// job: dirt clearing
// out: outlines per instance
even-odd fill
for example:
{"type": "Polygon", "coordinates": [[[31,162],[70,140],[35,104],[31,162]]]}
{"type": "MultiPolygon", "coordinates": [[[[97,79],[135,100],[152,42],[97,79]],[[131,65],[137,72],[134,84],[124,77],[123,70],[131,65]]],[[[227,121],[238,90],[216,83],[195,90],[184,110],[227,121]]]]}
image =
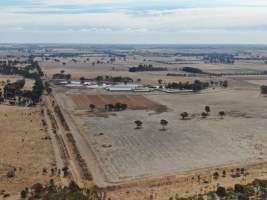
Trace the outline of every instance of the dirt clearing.
{"type": "Polygon", "coordinates": [[[72,95],[71,97],[78,109],[88,109],[90,104],[92,104],[96,105],[96,108],[103,108],[108,104],[117,104],[115,103],[127,104],[128,108],[134,110],[150,110],[157,109],[162,106],[161,105],[150,100],[141,95],[72,95]]]}

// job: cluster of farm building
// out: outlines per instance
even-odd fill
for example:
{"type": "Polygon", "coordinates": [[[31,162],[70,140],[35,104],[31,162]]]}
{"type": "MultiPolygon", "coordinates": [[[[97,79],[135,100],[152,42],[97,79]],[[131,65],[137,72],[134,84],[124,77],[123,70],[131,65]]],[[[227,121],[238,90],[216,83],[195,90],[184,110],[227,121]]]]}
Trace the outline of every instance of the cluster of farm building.
{"type": "Polygon", "coordinates": [[[170,93],[189,92],[194,92],[194,90],[190,89],[172,89],[168,88],[164,85],[157,85],[153,86],[149,85],[150,86],[134,83],[115,83],[105,82],[99,83],[95,81],[86,81],[84,82],[72,80],[67,81],[63,80],[65,81],[61,81],[57,82],[57,84],[62,85],[69,88],[78,88],[97,89],[102,89],[111,92],[145,92],[160,91],[170,93]]]}

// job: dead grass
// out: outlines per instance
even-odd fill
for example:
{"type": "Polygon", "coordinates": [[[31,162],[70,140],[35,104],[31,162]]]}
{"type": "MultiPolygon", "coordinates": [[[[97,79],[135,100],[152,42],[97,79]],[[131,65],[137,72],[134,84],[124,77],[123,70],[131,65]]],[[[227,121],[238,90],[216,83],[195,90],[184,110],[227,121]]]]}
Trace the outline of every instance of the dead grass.
{"type": "Polygon", "coordinates": [[[41,122],[42,118],[40,112],[40,108],[28,108],[5,106],[1,105],[0,114],[0,189],[12,192],[18,192],[25,188],[30,186],[37,182],[46,183],[51,177],[49,176],[51,168],[54,166],[54,157],[51,142],[41,122]],[[15,169],[15,175],[12,179],[7,177],[7,172],[15,169]],[[47,174],[43,174],[43,168],[47,169],[47,174]]]}

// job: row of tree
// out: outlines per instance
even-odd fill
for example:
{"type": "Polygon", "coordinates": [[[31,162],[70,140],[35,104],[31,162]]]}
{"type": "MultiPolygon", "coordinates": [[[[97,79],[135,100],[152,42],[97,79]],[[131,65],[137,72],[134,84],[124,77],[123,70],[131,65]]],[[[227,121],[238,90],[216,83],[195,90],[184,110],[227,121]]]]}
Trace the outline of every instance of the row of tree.
{"type": "Polygon", "coordinates": [[[204,89],[207,89],[209,86],[209,82],[204,82],[197,80],[196,79],[193,83],[187,82],[184,83],[180,82],[176,83],[178,82],[169,83],[165,86],[166,88],[171,89],[187,90],[200,91],[204,89]]]}
{"type": "MultiPolygon", "coordinates": [[[[107,112],[118,111],[122,111],[127,109],[128,107],[128,105],[127,104],[119,103],[120,102],[113,104],[105,104],[104,106],[104,110],[107,112]]],[[[89,107],[90,111],[93,112],[95,112],[93,111],[97,108],[95,104],[90,104],[89,107]]]]}
{"type": "Polygon", "coordinates": [[[151,64],[146,65],[148,64],[139,64],[139,66],[135,67],[131,67],[129,68],[129,72],[137,72],[152,71],[168,71],[168,69],[163,67],[153,67],[153,65],[151,64]]]}
{"type": "Polygon", "coordinates": [[[233,64],[235,63],[235,59],[233,55],[227,54],[210,54],[208,55],[207,55],[203,57],[203,61],[206,63],[217,64],[233,64]]]}
{"type": "Polygon", "coordinates": [[[183,67],[181,70],[185,72],[191,73],[195,73],[202,74],[204,73],[201,69],[193,67],[183,67]]]}
{"type": "Polygon", "coordinates": [[[31,188],[25,188],[25,189],[21,191],[20,195],[21,199],[34,200],[103,200],[105,197],[105,193],[97,190],[95,189],[81,189],[75,182],[71,181],[68,186],[62,187],[56,185],[53,180],[49,180],[51,181],[46,185],[39,183],[34,184],[31,188]]]}
{"type": "MultiPolygon", "coordinates": [[[[116,77],[110,76],[106,75],[108,76],[98,76],[95,78],[94,79],[95,81],[100,82],[105,82],[120,83],[132,83],[133,81],[133,79],[129,77],[115,76],[116,77]]],[[[83,78],[82,76],[81,78],[83,78]]]]}
{"type": "MultiPolygon", "coordinates": [[[[64,187],[56,186],[53,180],[49,180],[51,181],[46,185],[39,183],[34,184],[31,188],[26,188],[21,191],[20,195],[21,199],[34,200],[79,200],[102,200],[107,198],[105,192],[97,189],[81,189],[75,182],[71,181],[69,185],[64,187]]],[[[226,188],[222,186],[217,187],[216,191],[205,194],[187,198],[180,198],[178,194],[173,197],[169,197],[169,200],[202,200],[206,199],[211,200],[237,200],[260,199],[265,200],[267,197],[267,180],[261,180],[255,179],[252,183],[244,185],[239,184],[235,184],[233,188],[226,188]]]]}

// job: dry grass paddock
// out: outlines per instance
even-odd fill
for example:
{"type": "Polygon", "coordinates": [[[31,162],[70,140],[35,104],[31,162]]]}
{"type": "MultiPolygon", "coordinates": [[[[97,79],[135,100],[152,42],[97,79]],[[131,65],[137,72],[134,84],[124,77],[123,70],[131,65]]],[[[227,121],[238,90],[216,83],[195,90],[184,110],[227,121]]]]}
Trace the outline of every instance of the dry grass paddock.
{"type": "Polygon", "coordinates": [[[0,105],[0,182],[0,190],[4,190],[8,192],[19,192],[26,187],[29,187],[38,182],[45,183],[49,181],[52,177],[50,177],[50,171],[54,166],[54,157],[51,142],[43,126],[41,113],[39,107],[35,108],[30,108],[7,106],[0,105]],[[15,176],[8,178],[7,173],[11,170],[15,170],[15,176]],[[43,169],[47,169],[47,174],[43,174],[43,169]]]}

